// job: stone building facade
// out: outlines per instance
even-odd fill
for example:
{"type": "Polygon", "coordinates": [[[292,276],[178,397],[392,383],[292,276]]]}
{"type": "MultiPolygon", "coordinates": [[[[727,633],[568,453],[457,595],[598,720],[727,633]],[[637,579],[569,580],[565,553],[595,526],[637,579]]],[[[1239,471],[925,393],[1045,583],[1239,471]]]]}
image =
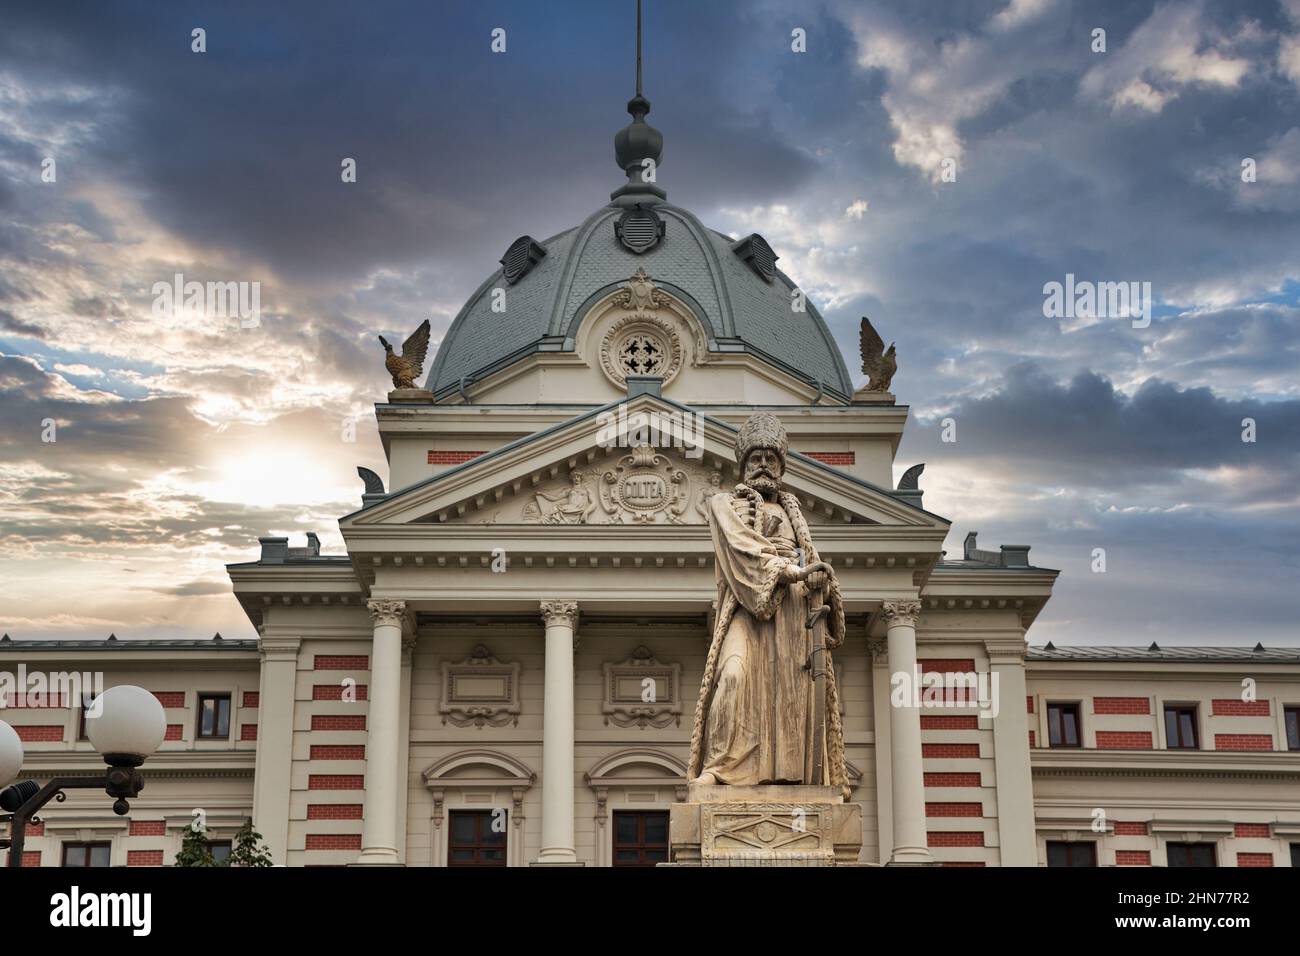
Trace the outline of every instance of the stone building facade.
{"type": "MultiPolygon", "coordinates": [[[[264,537],[256,560],[228,566],[230,581],[257,639],[197,641],[0,641],[0,670],[93,671],[156,691],[168,714],[168,739],[144,767],[148,783],[126,819],[114,817],[104,796],[80,791],[48,809],[27,842],[30,863],[167,864],[198,810],[215,840],[228,840],[250,814],[278,863],[301,865],[636,865],[666,858],[666,810],[683,792],[690,733],[716,596],[705,498],[740,480],[731,442],[740,423],[758,409],[779,415],[791,436],[785,486],[799,497],[821,555],[837,569],[851,634],[835,656],[853,801],[863,806],[863,862],[962,865],[1292,865],[1300,838],[1300,648],[1030,647],[1026,637],[1050,596],[1057,572],[1032,565],[1026,545],[985,550],[969,535],[959,557],[944,552],[950,521],[925,509],[914,473],[895,484],[896,455],[909,412],[886,391],[856,388],[827,326],[760,235],[733,237],[709,229],[641,175],[661,144],[635,99],[616,148],[629,181],[579,226],[544,240],[519,236],[440,341],[423,389],[397,389],[375,408],[389,479],[366,473],[361,508],[339,519],[346,554],[264,537]]],[[[12,701],[1,714],[25,739],[32,778],[96,767],[75,700],[12,701]]]]}

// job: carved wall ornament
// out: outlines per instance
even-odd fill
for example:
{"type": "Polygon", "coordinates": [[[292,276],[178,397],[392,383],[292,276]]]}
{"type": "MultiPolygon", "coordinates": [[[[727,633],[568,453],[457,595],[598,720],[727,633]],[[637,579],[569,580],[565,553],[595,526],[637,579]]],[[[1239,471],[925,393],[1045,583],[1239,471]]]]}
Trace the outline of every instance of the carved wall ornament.
{"type": "Polygon", "coordinates": [[[638,268],[625,287],[616,294],[615,303],[618,307],[626,310],[642,312],[655,310],[669,303],[665,293],[657,289],[653,281],[643,268],[638,268]]]}
{"type": "Polygon", "coordinates": [[[586,483],[586,474],[578,468],[569,473],[569,487],[555,491],[534,493],[532,501],[524,506],[523,520],[530,523],[553,524],[586,524],[597,506],[595,499],[586,483]]]}
{"type": "Polygon", "coordinates": [[[443,723],[463,727],[472,725],[476,727],[518,725],[518,716],[521,710],[519,695],[520,663],[503,663],[495,658],[484,644],[474,646],[469,657],[458,663],[443,661],[442,666],[442,690],[439,708],[443,723]]]}
{"type": "Polygon", "coordinates": [[[627,375],[650,375],[660,377],[666,385],[682,367],[684,353],[678,324],[670,317],[658,314],[659,309],[669,305],[669,297],[657,288],[643,269],[639,269],[626,286],[613,296],[613,307],[630,313],[615,320],[602,338],[599,350],[600,364],[606,375],[620,388],[626,387],[627,375]]]}
{"type": "Polygon", "coordinates": [[[684,524],[683,516],[690,502],[690,480],[686,472],[648,445],[639,445],[620,459],[616,467],[603,473],[599,487],[601,507],[612,523],[650,524],[655,523],[684,524]]]}
{"type": "Polygon", "coordinates": [[[649,648],[643,645],[636,648],[630,657],[620,663],[604,663],[604,696],[602,707],[606,725],[612,723],[621,727],[662,728],[674,723],[679,725],[682,706],[679,687],[681,667],[679,663],[663,664],[655,658],[649,648]]]}

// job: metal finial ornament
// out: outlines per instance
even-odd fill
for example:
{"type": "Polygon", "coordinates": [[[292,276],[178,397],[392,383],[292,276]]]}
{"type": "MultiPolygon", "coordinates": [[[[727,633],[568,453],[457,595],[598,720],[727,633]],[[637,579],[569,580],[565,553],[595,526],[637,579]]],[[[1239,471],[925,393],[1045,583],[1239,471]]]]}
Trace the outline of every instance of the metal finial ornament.
{"type": "Polygon", "coordinates": [[[639,98],[642,94],[642,35],[641,0],[637,0],[636,57],[636,78],[635,93],[639,98]]]}

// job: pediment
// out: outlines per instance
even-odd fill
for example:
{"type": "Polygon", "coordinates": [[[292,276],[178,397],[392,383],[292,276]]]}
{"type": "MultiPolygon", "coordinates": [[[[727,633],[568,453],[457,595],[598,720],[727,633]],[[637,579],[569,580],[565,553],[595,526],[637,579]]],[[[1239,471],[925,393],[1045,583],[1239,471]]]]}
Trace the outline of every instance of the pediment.
{"type": "MultiPolygon", "coordinates": [[[[596,410],[482,456],[389,496],[386,500],[341,519],[340,528],[427,524],[535,526],[540,530],[559,525],[648,527],[706,525],[706,498],[720,490],[729,490],[741,477],[733,453],[734,428],[675,403],[649,394],[596,410]]],[[[792,452],[785,477],[786,488],[798,495],[810,525],[851,524],[946,528],[948,522],[845,473],[792,452]]]]}

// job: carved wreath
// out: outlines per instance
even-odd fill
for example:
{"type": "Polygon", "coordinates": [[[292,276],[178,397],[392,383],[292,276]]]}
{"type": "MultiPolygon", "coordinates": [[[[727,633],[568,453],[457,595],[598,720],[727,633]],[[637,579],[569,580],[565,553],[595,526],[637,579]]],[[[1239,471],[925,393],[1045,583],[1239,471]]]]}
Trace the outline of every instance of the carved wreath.
{"type": "Polygon", "coordinates": [[[662,378],[665,384],[677,374],[683,362],[683,351],[678,331],[671,321],[645,312],[622,317],[614,322],[604,336],[600,348],[600,361],[605,374],[620,388],[625,387],[628,374],[650,374],[662,378]]]}

